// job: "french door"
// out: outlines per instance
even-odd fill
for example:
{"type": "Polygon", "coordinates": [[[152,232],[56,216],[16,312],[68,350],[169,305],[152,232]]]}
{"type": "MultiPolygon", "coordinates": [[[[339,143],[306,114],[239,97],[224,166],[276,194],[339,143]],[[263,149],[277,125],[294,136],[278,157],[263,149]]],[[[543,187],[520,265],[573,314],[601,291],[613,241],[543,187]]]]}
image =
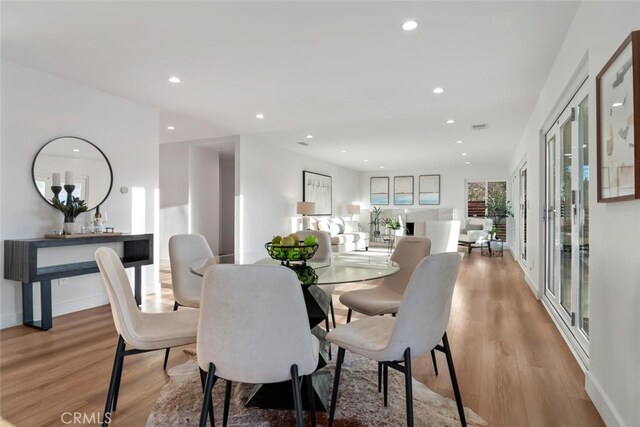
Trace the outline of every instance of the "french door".
{"type": "Polygon", "coordinates": [[[520,258],[526,265],[527,255],[527,208],[528,204],[527,195],[527,167],[525,163],[519,171],[519,187],[520,195],[519,199],[520,203],[520,211],[519,234],[520,258]]]}
{"type": "Polygon", "coordinates": [[[589,329],[589,177],[589,137],[588,132],[589,116],[587,87],[583,85],[545,136],[546,148],[546,191],[545,210],[546,236],[545,253],[545,297],[563,323],[588,358],[589,329]]]}

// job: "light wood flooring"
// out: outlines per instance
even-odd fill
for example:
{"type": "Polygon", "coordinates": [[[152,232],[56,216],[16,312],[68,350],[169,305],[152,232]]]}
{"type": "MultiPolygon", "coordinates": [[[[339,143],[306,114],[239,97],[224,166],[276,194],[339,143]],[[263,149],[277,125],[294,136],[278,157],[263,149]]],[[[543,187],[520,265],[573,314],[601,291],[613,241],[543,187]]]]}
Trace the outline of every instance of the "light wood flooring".
{"type": "MultiPolygon", "coordinates": [[[[531,293],[516,262],[506,252],[503,259],[482,257],[476,249],[470,256],[465,256],[456,287],[448,331],[464,404],[474,410],[493,426],[602,426],[602,421],[584,390],[584,375],[542,305],[531,293]]],[[[63,426],[61,415],[66,412],[102,413],[117,339],[109,307],[103,306],[54,318],[53,330],[42,332],[20,326],[0,331],[0,425],[31,426],[63,426]]],[[[168,378],[162,369],[163,351],[126,357],[118,406],[111,423],[116,426],[144,426],[152,405],[168,378]]],[[[444,355],[438,354],[439,376],[434,375],[429,355],[414,359],[414,376],[438,393],[449,397],[453,395],[444,355]]],[[[171,310],[173,302],[169,286],[163,286],[161,293],[148,296],[142,305],[145,311],[171,310]]],[[[338,324],[345,321],[346,311],[337,300],[341,293],[360,285],[339,285],[334,296],[338,324]]],[[[173,366],[188,360],[183,350],[172,350],[169,365],[173,366]]],[[[161,280],[169,283],[169,275],[163,270],[161,280]]]]}

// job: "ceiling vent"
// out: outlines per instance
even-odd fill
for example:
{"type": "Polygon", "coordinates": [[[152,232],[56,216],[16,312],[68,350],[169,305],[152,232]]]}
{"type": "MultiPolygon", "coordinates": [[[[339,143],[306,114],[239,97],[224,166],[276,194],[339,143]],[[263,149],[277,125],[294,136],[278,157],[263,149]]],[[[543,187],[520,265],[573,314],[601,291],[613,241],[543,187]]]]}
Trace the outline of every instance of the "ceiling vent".
{"type": "Polygon", "coordinates": [[[472,130],[484,130],[488,128],[488,124],[486,123],[482,124],[476,124],[471,126],[472,130]]]}
{"type": "Polygon", "coordinates": [[[305,146],[310,146],[310,144],[306,142],[302,141],[296,142],[300,145],[305,146]]]}

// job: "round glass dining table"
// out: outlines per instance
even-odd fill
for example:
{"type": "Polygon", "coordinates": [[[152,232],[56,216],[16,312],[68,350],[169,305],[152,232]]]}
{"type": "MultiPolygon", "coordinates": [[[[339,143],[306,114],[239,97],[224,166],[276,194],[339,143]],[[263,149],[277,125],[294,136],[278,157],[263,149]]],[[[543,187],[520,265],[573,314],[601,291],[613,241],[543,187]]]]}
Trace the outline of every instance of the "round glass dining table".
{"type": "MultiPolygon", "coordinates": [[[[329,260],[322,262],[307,261],[307,265],[313,268],[318,277],[317,282],[312,285],[301,285],[312,334],[316,336],[320,342],[318,367],[312,376],[316,410],[327,410],[329,402],[329,390],[331,374],[324,367],[330,355],[330,345],[325,339],[326,331],[319,326],[326,318],[332,296],[321,289],[322,285],[328,285],[355,282],[369,281],[393,275],[400,270],[400,265],[389,259],[388,254],[334,253],[329,260]]],[[[256,386],[245,406],[278,409],[293,409],[293,404],[290,381],[281,383],[261,384],[256,386]]],[[[265,251],[258,252],[218,256],[198,261],[190,265],[190,272],[201,277],[207,268],[216,264],[244,264],[281,265],[281,262],[268,257],[265,251]]],[[[307,408],[306,396],[303,396],[303,406],[307,408]]]]}
{"type": "MultiPolygon", "coordinates": [[[[387,256],[371,255],[359,253],[333,253],[329,262],[306,262],[317,273],[318,279],[315,285],[326,285],[374,280],[395,274],[400,270],[400,265],[391,260],[387,256]]],[[[191,272],[202,277],[206,268],[215,264],[247,264],[278,265],[282,263],[267,256],[264,251],[240,254],[224,255],[201,260],[192,264],[190,268],[191,272]]]]}

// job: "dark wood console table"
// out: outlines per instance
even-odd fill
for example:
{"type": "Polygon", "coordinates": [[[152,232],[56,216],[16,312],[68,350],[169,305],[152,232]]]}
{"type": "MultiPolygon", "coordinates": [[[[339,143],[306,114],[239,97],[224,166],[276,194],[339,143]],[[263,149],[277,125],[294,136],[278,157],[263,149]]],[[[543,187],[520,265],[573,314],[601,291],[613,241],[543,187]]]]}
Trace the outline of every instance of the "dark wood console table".
{"type": "Polygon", "coordinates": [[[8,280],[14,280],[22,283],[22,293],[23,325],[43,330],[48,330],[52,328],[52,313],[51,280],[95,273],[99,271],[95,261],[71,263],[42,267],[38,267],[38,249],[108,243],[123,242],[124,254],[122,261],[125,267],[134,267],[135,273],[135,300],[141,305],[141,266],[153,264],[153,234],[124,234],[111,236],[105,235],[94,235],[86,237],[67,239],[35,238],[34,239],[4,240],[4,277],[8,280]],[[33,321],[33,282],[40,282],[41,306],[41,321],[33,321]]]}

